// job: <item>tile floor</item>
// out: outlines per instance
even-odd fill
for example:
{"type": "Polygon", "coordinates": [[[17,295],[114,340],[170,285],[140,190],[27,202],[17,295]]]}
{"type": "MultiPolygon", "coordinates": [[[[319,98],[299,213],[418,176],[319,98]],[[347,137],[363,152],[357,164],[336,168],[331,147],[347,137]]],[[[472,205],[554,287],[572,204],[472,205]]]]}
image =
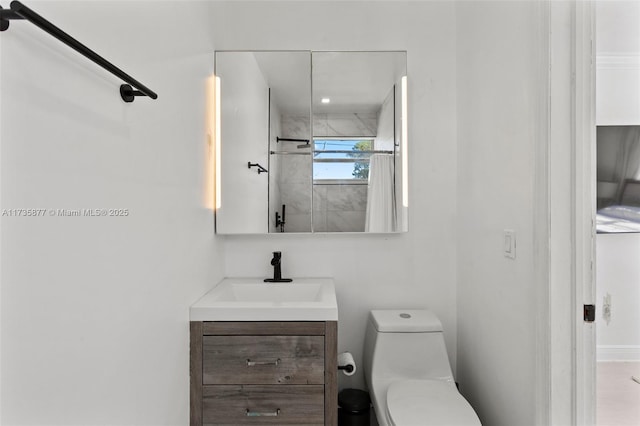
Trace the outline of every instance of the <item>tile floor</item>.
{"type": "Polygon", "coordinates": [[[597,426],[640,426],[640,384],[633,381],[630,376],[634,376],[640,380],[640,362],[597,362],[597,426]]]}

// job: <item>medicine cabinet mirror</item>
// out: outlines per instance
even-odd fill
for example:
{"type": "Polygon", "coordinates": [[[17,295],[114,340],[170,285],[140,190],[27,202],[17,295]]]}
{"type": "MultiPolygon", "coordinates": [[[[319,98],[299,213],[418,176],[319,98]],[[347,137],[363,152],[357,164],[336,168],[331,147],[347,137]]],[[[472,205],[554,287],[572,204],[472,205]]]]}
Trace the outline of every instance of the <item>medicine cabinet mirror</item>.
{"type": "Polygon", "coordinates": [[[223,234],[299,233],[320,232],[359,232],[390,233],[407,231],[407,145],[406,52],[396,51],[372,52],[258,51],[218,51],[215,55],[215,73],[218,80],[219,130],[220,157],[218,175],[219,204],[216,211],[216,232],[223,234]]]}

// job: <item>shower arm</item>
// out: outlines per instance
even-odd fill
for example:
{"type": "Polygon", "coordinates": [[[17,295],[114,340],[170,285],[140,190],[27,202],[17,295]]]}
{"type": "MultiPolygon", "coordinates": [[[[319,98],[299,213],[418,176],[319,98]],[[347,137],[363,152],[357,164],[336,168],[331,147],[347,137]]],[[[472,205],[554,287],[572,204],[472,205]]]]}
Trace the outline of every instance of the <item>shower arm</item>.
{"type": "Polygon", "coordinates": [[[311,140],[307,139],[303,139],[289,138],[283,138],[277,137],[276,140],[277,143],[281,142],[303,142],[307,144],[309,144],[311,140]]]}

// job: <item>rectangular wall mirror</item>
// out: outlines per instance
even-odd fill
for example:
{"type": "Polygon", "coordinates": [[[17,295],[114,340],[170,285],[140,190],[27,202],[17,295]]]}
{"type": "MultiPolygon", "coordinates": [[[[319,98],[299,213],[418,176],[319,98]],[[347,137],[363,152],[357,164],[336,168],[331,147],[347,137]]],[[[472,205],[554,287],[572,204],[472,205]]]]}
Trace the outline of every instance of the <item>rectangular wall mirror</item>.
{"type": "Polygon", "coordinates": [[[396,51],[372,52],[248,51],[218,51],[215,55],[215,73],[219,81],[218,100],[220,119],[219,205],[216,212],[216,232],[223,234],[350,232],[394,233],[407,231],[407,147],[406,52],[396,51]]]}

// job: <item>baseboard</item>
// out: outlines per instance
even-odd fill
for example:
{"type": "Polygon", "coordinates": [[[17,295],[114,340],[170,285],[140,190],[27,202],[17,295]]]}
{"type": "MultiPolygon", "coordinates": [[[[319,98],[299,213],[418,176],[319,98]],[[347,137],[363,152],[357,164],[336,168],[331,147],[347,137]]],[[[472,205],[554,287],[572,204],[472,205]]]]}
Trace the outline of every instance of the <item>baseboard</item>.
{"type": "Polygon", "coordinates": [[[597,361],[640,361],[640,345],[597,345],[596,351],[597,361]]]}

